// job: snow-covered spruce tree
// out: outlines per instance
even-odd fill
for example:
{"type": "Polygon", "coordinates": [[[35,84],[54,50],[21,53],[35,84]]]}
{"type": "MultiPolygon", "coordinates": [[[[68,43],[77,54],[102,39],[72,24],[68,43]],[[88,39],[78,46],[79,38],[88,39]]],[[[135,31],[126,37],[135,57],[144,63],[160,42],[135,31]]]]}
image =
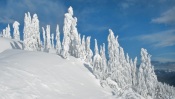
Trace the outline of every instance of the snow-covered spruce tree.
{"type": "Polygon", "coordinates": [[[170,86],[165,83],[158,82],[156,88],[155,99],[175,99],[175,88],[172,86],[170,86]]]}
{"type": "Polygon", "coordinates": [[[70,35],[70,39],[71,43],[70,41],[70,47],[69,51],[71,55],[78,58],[77,54],[78,56],[78,46],[80,46],[78,42],[78,35],[79,35],[76,27],[77,25],[77,18],[76,17],[72,19],[75,19],[73,20],[72,21],[70,35]]]}
{"type": "Polygon", "coordinates": [[[125,71],[124,72],[126,75],[125,76],[127,80],[127,84],[131,86],[129,87],[132,87],[132,72],[133,62],[131,58],[130,60],[128,53],[126,55],[125,63],[126,65],[124,69],[125,71]]]}
{"type": "Polygon", "coordinates": [[[148,95],[152,97],[153,99],[155,96],[156,91],[156,87],[158,80],[157,82],[157,78],[154,71],[154,67],[151,64],[151,55],[148,54],[147,50],[142,48],[141,51],[141,63],[139,68],[138,77],[138,91],[142,96],[147,97],[148,95]]]}
{"type": "Polygon", "coordinates": [[[136,89],[135,86],[136,88],[137,79],[136,72],[137,66],[136,68],[137,62],[137,56],[134,60],[134,63],[131,59],[130,62],[131,70],[132,84],[134,91],[136,89]]]}
{"type": "Polygon", "coordinates": [[[120,67],[117,69],[121,70],[119,71],[122,75],[121,74],[121,79],[123,79],[123,82],[122,80],[118,82],[122,83],[120,85],[121,88],[125,88],[126,90],[127,87],[131,87],[132,83],[131,72],[131,67],[129,63],[129,59],[128,58],[128,63],[126,60],[123,48],[121,47],[119,47],[119,61],[120,65],[116,67],[120,67]]]}
{"type": "Polygon", "coordinates": [[[119,45],[115,38],[113,31],[110,29],[109,28],[108,42],[108,50],[109,58],[108,63],[109,69],[109,73],[111,73],[115,70],[116,66],[120,65],[119,64],[119,45]]]}
{"type": "Polygon", "coordinates": [[[9,23],[8,25],[3,31],[3,37],[11,39],[12,37],[11,36],[9,23]]]}
{"type": "Polygon", "coordinates": [[[46,35],[47,39],[46,37],[47,41],[46,45],[47,47],[46,48],[46,52],[50,52],[49,51],[51,47],[51,43],[50,30],[50,25],[47,25],[46,28],[46,35]]]}
{"type": "Polygon", "coordinates": [[[4,37],[5,39],[6,35],[6,29],[3,29],[2,33],[2,37],[4,37]]]}
{"type": "Polygon", "coordinates": [[[81,55],[81,42],[82,42],[81,38],[81,34],[79,34],[78,37],[78,43],[76,47],[77,51],[77,55],[76,55],[79,59],[81,55]]]}
{"type": "Polygon", "coordinates": [[[10,30],[10,26],[9,23],[6,29],[7,38],[11,38],[10,39],[12,38],[10,31],[12,30],[10,30]]]}
{"type": "Polygon", "coordinates": [[[60,38],[59,25],[57,25],[56,30],[56,53],[59,55],[61,55],[61,52],[62,48],[60,38]]]}
{"type": "Polygon", "coordinates": [[[85,60],[86,58],[86,50],[85,43],[86,45],[85,40],[85,36],[83,34],[83,37],[81,41],[80,52],[80,59],[85,60]]]}
{"type": "Polygon", "coordinates": [[[63,31],[63,37],[62,48],[63,46],[62,51],[62,56],[65,58],[67,58],[69,54],[68,53],[71,41],[71,31],[72,21],[75,19],[71,16],[73,16],[73,11],[72,7],[69,7],[68,9],[68,13],[65,14],[64,22],[63,31]]]}
{"type": "Polygon", "coordinates": [[[14,37],[13,38],[17,40],[21,40],[20,39],[19,27],[20,23],[16,21],[13,23],[14,32],[13,30],[13,33],[14,37]]]}
{"type": "Polygon", "coordinates": [[[36,13],[35,15],[34,13],[33,17],[32,19],[29,12],[27,13],[25,13],[24,24],[24,32],[23,30],[24,34],[24,48],[25,50],[36,51],[40,51],[41,49],[40,38],[39,25],[39,21],[36,13]]]}
{"type": "Polygon", "coordinates": [[[68,52],[69,50],[69,40],[70,40],[68,36],[66,35],[65,34],[63,40],[62,45],[62,49],[61,54],[63,58],[67,58],[69,54],[68,52]]]}
{"type": "Polygon", "coordinates": [[[33,50],[40,51],[41,51],[41,42],[40,37],[39,26],[39,22],[37,14],[35,14],[33,15],[32,24],[33,35],[34,41],[33,40],[34,44],[35,48],[34,46],[35,49],[33,50]]]}
{"type": "Polygon", "coordinates": [[[108,43],[108,50],[109,58],[108,62],[109,70],[108,68],[110,78],[116,82],[118,86],[118,87],[123,88],[125,86],[124,77],[122,71],[123,69],[121,63],[120,65],[119,57],[120,59],[119,54],[120,56],[119,51],[119,44],[117,38],[118,40],[118,36],[115,38],[113,31],[110,29],[109,28],[108,43]]]}
{"type": "Polygon", "coordinates": [[[137,92],[142,96],[146,98],[147,96],[148,91],[147,88],[145,81],[144,70],[143,66],[142,68],[141,66],[139,69],[138,75],[138,79],[137,92]]]}
{"type": "Polygon", "coordinates": [[[31,37],[30,33],[32,32],[30,30],[31,18],[29,11],[28,13],[25,13],[24,22],[24,28],[23,32],[24,46],[25,51],[26,50],[30,50],[29,47],[30,35],[31,37]]]}
{"type": "Polygon", "coordinates": [[[43,37],[43,45],[42,43],[43,51],[45,51],[47,47],[47,46],[46,43],[47,45],[47,41],[46,37],[47,39],[46,34],[44,27],[42,27],[43,37]]]}
{"type": "Polygon", "coordinates": [[[52,33],[51,36],[51,48],[54,49],[54,33],[52,33]]]}
{"type": "Polygon", "coordinates": [[[107,61],[105,53],[105,44],[103,42],[103,46],[100,46],[100,55],[102,59],[102,79],[105,80],[106,80],[106,79],[108,76],[107,65],[107,61]]]}
{"type": "Polygon", "coordinates": [[[97,43],[97,41],[95,38],[95,46],[94,50],[95,54],[93,60],[93,72],[96,77],[96,78],[101,79],[103,78],[102,71],[103,71],[102,64],[102,58],[100,57],[97,43]]]}
{"type": "Polygon", "coordinates": [[[93,53],[91,49],[90,48],[90,41],[91,37],[89,35],[86,39],[86,57],[85,61],[88,63],[92,64],[92,59],[93,53]]]}

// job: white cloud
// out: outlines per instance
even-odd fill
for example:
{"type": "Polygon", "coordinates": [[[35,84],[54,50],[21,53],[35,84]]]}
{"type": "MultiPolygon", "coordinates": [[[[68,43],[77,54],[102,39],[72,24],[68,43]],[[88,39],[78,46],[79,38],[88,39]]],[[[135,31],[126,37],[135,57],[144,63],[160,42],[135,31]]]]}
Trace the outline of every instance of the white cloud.
{"type": "Polygon", "coordinates": [[[175,62],[175,58],[162,57],[158,56],[160,57],[154,57],[156,56],[152,57],[154,61],[165,62],[175,62]]]}
{"type": "Polygon", "coordinates": [[[173,30],[162,31],[162,32],[146,35],[144,35],[136,37],[136,38],[145,42],[146,43],[148,43],[154,46],[155,47],[161,47],[174,46],[175,44],[175,29],[171,29],[173,30]]]}
{"type": "MultiPolygon", "coordinates": [[[[153,57],[152,56],[153,60],[154,60],[162,62],[175,62],[175,58],[174,55],[175,57],[175,52],[166,52],[158,54],[153,57]]],[[[172,49],[172,51],[173,51],[173,50],[172,49]]]]}
{"type": "Polygon", "coordinates": [[[170,25],[175,24],[175,7],[172,7],[172,8],[161,14],[161,16],[157,18],[152,19],[152,22],[155,23],[161,23],[170,25]]]}

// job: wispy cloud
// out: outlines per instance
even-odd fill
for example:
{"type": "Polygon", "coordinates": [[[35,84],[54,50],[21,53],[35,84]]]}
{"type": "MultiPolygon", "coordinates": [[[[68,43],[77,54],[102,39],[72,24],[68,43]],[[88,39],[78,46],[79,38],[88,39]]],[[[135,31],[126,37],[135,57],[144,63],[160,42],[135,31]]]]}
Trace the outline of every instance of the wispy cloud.
{"type": "Polygon", "coordinates": [[[174,46],[175,44],[175,29],[170,30],[164,31],[157,33],[150,34],[146,35],[142,35],[135,38],[138,39],[146,43],[148,43],[154,46],[155,47],[161,47],[174,46]]]}
{"type": "Polygon", "coordinates": [[[175,58],[162,57],[155,57],[154,55],[153,59],[154,61],[165,62],[175,62],[175,58]]]}
{"type": "MultiPolygon", "coordinates": [[[[7,0],[5,4],[1,3],[0,6],[4,6],[2,7],[0,7],[0,23],[3,24],[12,23],[16,20],[20,22],[21,23],[23,23],[24,17],[24,13],[29,12],[33,13],[31,14],[37,13],[40,21],[41,25],[51,24],[51,25],[59,23],[63,23],[62,21],[64,17],[65,10],[67,9],[64,5],[57,1],[51,0],[16,0],[7,0]]],[[[3,2],[5,1],[0,1],[3,2]]]]}
{"type": "Polygon", "coordinates": [[[165,52],[163,53],[159,53],[159,54],[154,56],[153,58],[152,56],[153,60],[154,60],[162,62],[175,62],[175,52],[167,52],[169,53],[165,52]]]}
{"type": "Polygon", "coordinates": [[[152,22],[155,23],[160,23],[163,24],[161,23],[166,24],[170,25],[175,24],[175,7],[172,7],[172,8],[162,13],[160,17],[152,19],[152,22]]]}

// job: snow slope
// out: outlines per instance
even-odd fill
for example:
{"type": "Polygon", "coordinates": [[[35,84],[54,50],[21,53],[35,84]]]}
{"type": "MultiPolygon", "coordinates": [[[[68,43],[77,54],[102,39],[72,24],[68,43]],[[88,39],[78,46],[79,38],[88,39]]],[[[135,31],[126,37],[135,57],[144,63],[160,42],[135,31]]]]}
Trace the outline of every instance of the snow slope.
{"type": "Polygon", "coordinates": [[[106,91],[100,86],[98,81],[89,70],[85,67],[83,63],[79,61],[79,60],[72,57],[68,60],[63,59],[57,55],[44,53],[42,52],[31,52],[20,50],[6,50],[0,54],[0,99],[83,99],[107,99],[112,98],[111,92],[106,91]]]}
{"type": "Polygon", "coordinates": [[[111,92],[103,89],[99,83],[99,81],[95,78],[91,72],[90,68],[78,59],[71,57],[68,59],[64,59],[59,56],[54,54],[50,54],[42,52],[33,52],[21,50],[17,50],[22,48],[21,44],[15,41],[9,39],[1,38],[0,39],[0,46],[1,44],[0,51],[0,99],[83,99],[111,99],[115,98],[113,97],[111,92]],[[18,48],[19,49],[14,49],[14,48],[18,48]]]}
{"type": "Polygon", "coordinates": [[[103,88],[102,87],[99,80],[95,78],[95,77],[92,73],[92,68],[79,59],[73,57],[69,57],[69,59],[65,59],[53,53],[35,52],[20,50],[18,49],[23,49],[22,43],[14,40],[4,38],[0,38],[0,99],[127,99],[142,99],[144,98],[131,90],[125,90],[121,95],[117,96],[113,93],[111,89],[107,87],[103,88]]]}

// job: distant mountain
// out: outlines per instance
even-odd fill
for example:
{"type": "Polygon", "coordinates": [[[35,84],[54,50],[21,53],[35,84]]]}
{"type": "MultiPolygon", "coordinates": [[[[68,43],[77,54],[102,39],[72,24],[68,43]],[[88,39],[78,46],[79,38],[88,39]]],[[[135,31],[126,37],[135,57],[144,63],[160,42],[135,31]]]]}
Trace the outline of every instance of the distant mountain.
{"type": "Polygon", "coordinates": [[[170,85],[171,85],[175,86],[175,62],[164,62],[164,63],[157,61],[152,61],[152,65],[154,65],[156,76],[157,74],[158,81],[169,84],[170,85]]]}
{"type": "Polygon", "coordinates": [[[171,71],[161,70],[155,70],[156,76],[157,74],[158,81],[169,84],[169,85],[174,86],[175,86],[175,71],[171,71]]]}

